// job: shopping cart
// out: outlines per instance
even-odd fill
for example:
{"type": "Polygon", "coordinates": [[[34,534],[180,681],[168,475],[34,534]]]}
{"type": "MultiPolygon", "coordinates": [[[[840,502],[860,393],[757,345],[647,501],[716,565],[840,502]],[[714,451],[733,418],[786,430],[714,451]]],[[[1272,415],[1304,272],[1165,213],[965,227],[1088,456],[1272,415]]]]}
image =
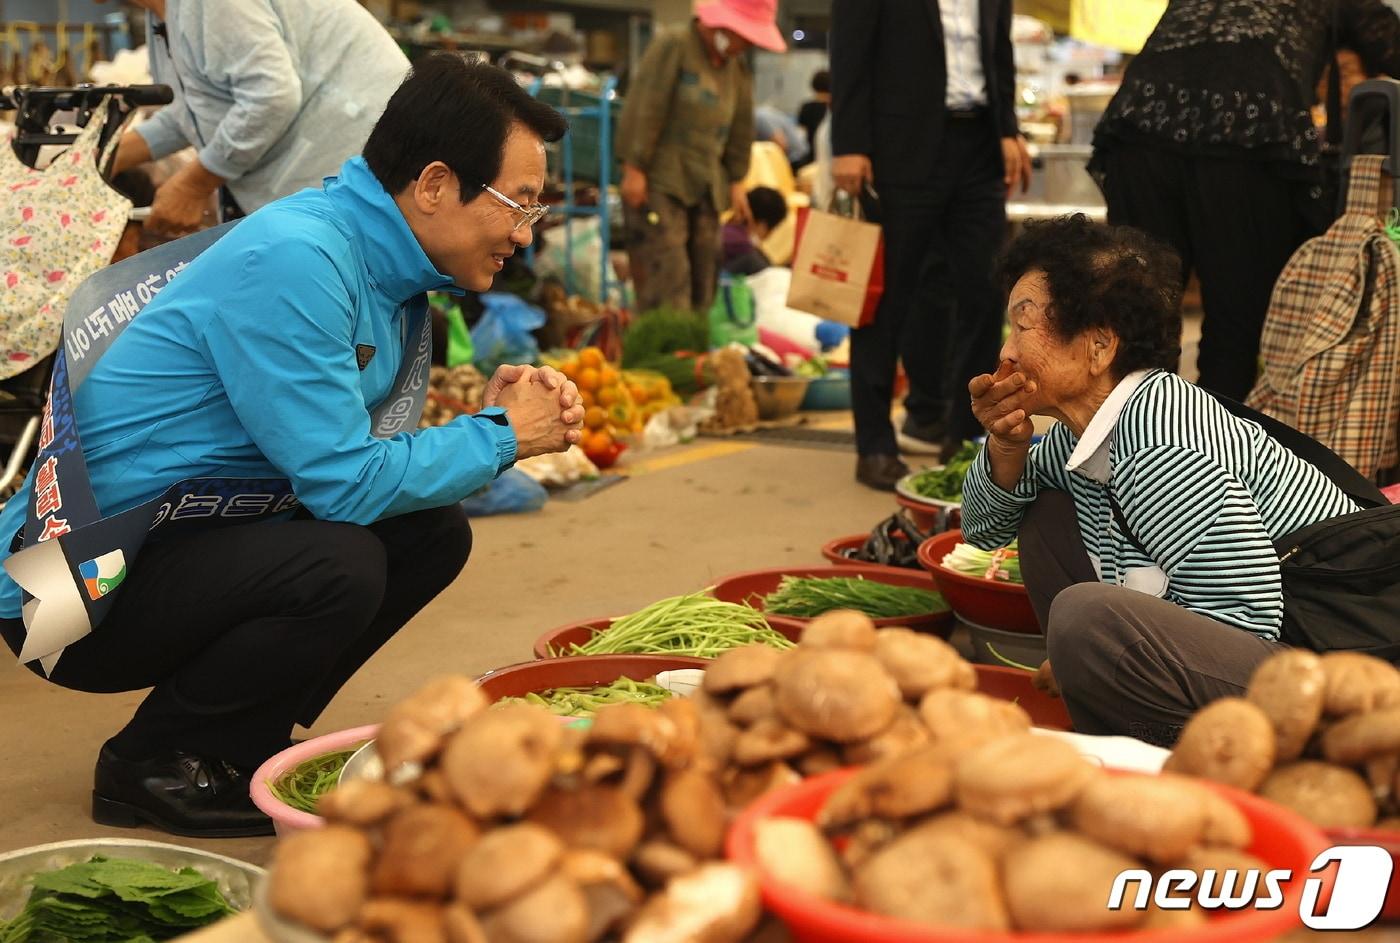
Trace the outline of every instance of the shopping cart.
{"type": "MultiPolygon", "coordinates": [[[[18,86],[0,93],[0,112],[12,112],[15,129],[11,143],[20,162],[37,168],[54,147],[66,147],[75,140],[79,129],[86,128],[104,99],[111,100],[99,138],[98,155],[123,128],[136,108],[169,104],[174,98],[169,85],[112,86],[82,85],[70,87],[18,86]]],[[[27,370],[0,383],[0,447],[9,447],[9,455],[0,474],[0,496],[7,494],[32,456],[53,363],[53,350],[27,370]]],[[[106,178],[111,180],[110,167],[99,168],[106,178]]],[[[144,213],[134,211],[131,218],[139,220],[144,213]]]]}

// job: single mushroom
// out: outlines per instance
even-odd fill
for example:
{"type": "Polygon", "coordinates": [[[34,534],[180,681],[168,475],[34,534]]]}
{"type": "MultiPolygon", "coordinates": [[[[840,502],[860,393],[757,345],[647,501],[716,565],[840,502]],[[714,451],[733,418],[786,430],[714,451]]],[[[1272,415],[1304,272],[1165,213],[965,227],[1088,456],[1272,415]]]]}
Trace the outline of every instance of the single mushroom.
{"type": "Polygon", "coordinates": [[[1400,750],[1400,706],[1352,714],[1329,726],[1322,733],[1322,753],[1327,760],[1343,765],[1356,765],[1382,755],[1392,755],[1400,750]]]}
{"type": "Polygon", "coordinates": [[[482,911],[501,905],[542,881],[550,873],[564,852],[564,846],[552,831],[536,824],[525,822],[494,829],[486,833],[465,852],[457,865],[454,884],[456,898],[474,911],[482,911]]]}
{"type": "Polygon", "coordinates": [[[1364,779],[1354,771],[1328,763],[1304,760],[1281,766],[1268,776],[1259,789],[1260,796],[1290,808],[1321,828],[1368,828],[1375,822],[1377,815],[1376,805],[1370,788],[1364,779]]]}
{"type": "Polygon", "coordinates": [[[1250,680],[1245,697],[1261,709],[1273,725],[1276,736],[1276,762],[1287,762],[1298,758],[1317,726],[1322,714],[1326,689],[1326,675],[1321,658],[1314,653],[1300,649],[1289,649],[1271,656],[1256,668],[1250,680]]]}
{"type": "Polygon", "coordinates": [[[1070,745],[1060,740],[1029,733],[1004,735],[973,748],[957,759],[954,769],[954,792],[960,805],[968,811],[1007,826],[1036,813],[1054,811],[1069,805],[1098,772],[1070,745]]]}
{"type": "Polygon", "coordinates": [[[444,909],[437,903],[398,897],[376,897],[367,901],[359,913],[359,927],[388,943],[447,943],[444,909]]]}
{"type": "Polygon", "coordinates": [[[671,697],[654,709],[660,716],[671,722],[673,732],[667,748],[659,758],[669,769],[688,765],[697,759],[701,751],[702,739],[702,712],[693,697],[671,697]]]}
{"type": "Polygon", "coordinates": [[[1018,828],[1000,825],[960,810],[951,810],[938,813],[924,820],[910,829],[908,833],[923,832],[939,835],[953,835],[976,846],[998,861],[1027,838],[1018,828]]]}
{"type": "Polygon", "coordinates": [[[897,838],[861,863],[854,871],[853,884],[858,904],[874,913],[927,925],[989,931],[1008,930],[1010,923],[997,872],[996,860],[976,845],[951,834],[939,834],[915,830],[897,838]]]}
{"type": "Polygon", "coordinates": [[[617,789],[605,786],[584,786],[574,789],[550,788],[527,812],[528,820],[551,829],[570,847],[596,850],[624,860],[641,839],[644,828],[644,816],[637,802],[617,789]]]}
{"type": "Polygon", "coordinates": [[[721,782],[728,807],[737,809],[744,808],[759,797],[771,791],[800,781],[801,777],[793,768],[781,761],[774,761],[766,765],[750,768],[733,766],[725,769],[721,775],[721,782]]]}
{"type": "Polygon", "coordinates": [[[693,768],[669,773],[662,785],[659,797],[659,808],[668,832],[677,844],[701,859],[718,857],[722,849],[726,825],[726,804],[724,795],[718,783],[705,771],[693,768]]]}
{"type": "Polygon", "coordinates": [[[918,633],[906,628],[893,627],[878,630],[874,656],[895,680],[903,696],[916,701],[930,691],[945,688],[971,690],[976,687],[975,669],[947,642],[935,636],[918,633]]]}
{"type": "Polygon", "coordinates": [[[868,818],[856,823],[846,831],[846,844],[840,851],[840,858],[848,869],[855,869],[904,832],[899,823],[884,819],[868,818]]]}
{"type": "Polygon", "coordinates": [[[375,826],[396,812],[413,804],[417,800],[409,790],[382,782],[365,779],[356,779],[342,784],[320,798],[316,804],[316,812],[330,822],[352,825],[364,828],[375,826]]]}
{"type": "Polygon", "coordinates": [[[1142,921],[1144,915],[1130,907],[1109,909],[1106,905],[1115,880],[1124,871],[1142,867],[1136,859],[1072,832],[1054,832],[1028,841],[1005,859],[1003,867],[1007,903],[1015,928],[1028,931],[1074,933],[1131,929],[1142,921]]]}
{"type": "Polygon", "coordinates": [[[490,943],[587,943],[589,926],[587,900],[579,887],[562,874],[555,874],[503,906],[484,915],[480,921],[490,943]]]}
{"type": "Polygon", "coordinates": [[[892,819],[902,819],[934,811],[950,802],[953,789],[953,761],[946,750],[938,744],[931,744],[865,768],[840,785],[828,798],[818,814],[817,821],[824,828],[838,828],[872,815],[892,819]]]}
{"type": "Polygon", "coordinates": [[[770,681],[783,658],[783,653],[773,647],[762,644],[751,644],[730,649],[722,653],[709,664],[704,673],[703,690],[710,695],[720,695],[734,692],[770,681]]]}
{"type": "Polygon", "coordinates": [[[1241,849],[1249,846],[1253,840],[1253,827],[1239,807],[1202,781],[1186,778],[1182,782],[1196,791],[1204,818],[1202,841],[1203,846],[1241,849]]]}
{"type": "Polygon", "coordinates": [[[664,890],[650,899],[626,930],[622,943],[739,943],[747,938],[757,925],[762,912],[759,890],[755,879],[743,869],[729,863],[711,862],[669,882],[664,890]]]}
{"type": "Polygon", "coordinates": [[[1097,776],[1084,787],[1069,810],[1073,825],[1086,836],[1123,853],[1161,863],[1178,859],[1201,841],[1205,827],[1205,811],[1201,801],[1201,790],[1184,777],[1163,773],[1159,776],[1097,776]]]}
{"type": "Polygon", "coordinates": [[[412,783],[412,787],[420,797],[430,802],[452,805],[457,803],[457,798],[440,766],[433,766],[424,770],[412,783]]]}
{"type": "Polygon", "coordinates": [[[671,879],[694,869],[700,863],[694,855],[670,841],[651,839],[643,842],[637,846],[629,860],[633,868],[640,877],[650,885],[662,885],[671,879]]]}
{"type": "Polygon", "coordinates": [[[563,740],[562,727],[557,718],[542,708],[521,702],[499,706],[476,717],[450,738],[443,753],[441,765],[453,792],[473,815],[483,820],[500,816],[518,816],[527,810],[541,794],[555,771],[556,754],[563,740]]]}
{"type": "Polygon", "coordinates": [[[867,739],[884,729],[894,720],[901,702],[899,689],[874,656],[858,651],[826,649],[790,652],[775,674],[775,698],[780,716],[790,724],[810,736],[844,743],[867,739]]]}
{"type": "Polygon", "coordinates": [[[1259,706],[1241,698],[1228,697],[1216,700],[1192,716],[1183,729],[1173,751],[1164,764],[1164,770],[1202,777],[1247,791],[1255,791],[1274,765],[1276,736],[1269,718],[1259,706]]]}
{"type": "MultiPolygon", "coordinates": [[[[735,743],[741,729],[731,722],[723,709],[705,706],[698,708],[698,740],[695,753],[697,759],[715,769],[721,769],[729,765],[735,743]]],[[[672,698],[668,703],[672,703],[682,699],[672,698]]]]}
{"type": "Polygon", "coordinates": [[[1032,725],[1029,715],[1017,704],[976,692],[950,688],[934,689],[923,697],[919,706],[919,716],[934,741],[977,733],[989,738],[1004,734],[1028,731],[1032,725]]]}
{"type": "Polygon", "coordinates": [[[1400,705],[1400,673],[1393,665],[1376,657],[1354,652],[1330,652],[1320,657],[1326,680],[1324,712],[1330,716],[1341,716],[1400,705]]]}
{"type": "Polygon", "coordinates": [[[750,687],[737,696],[729,706],[727,713],[728,718],[736,724],[747,727],[762,720],[776,718],[776,706],[771,684],[763,684],[750,687]]]}
{"type": "Polygon", "coordinates": [[[433,803],[423,803],[406,808],[393,815],[383,827],[382,843],[371,877],[371,888],[376,895],[389,895],[446,897],[451,889],[458,862],[477,839],[479,830],[475,823],[455,807],[433,803]]]}
{"type": "Polygon", "coordinates": [[[1400,777],[1400,752],[1374,756],[1367,760],[1364,765],[1366,778],[1380,807],[1389,807],[1396,794],[1395,783],[1400,777]]]}
{"type": "Polygon", "coordinates": [[[320,829],[296,832],[282,839],[275,848],[275,859],[269,880],[269,904],[278,914],[320,932],[331,933],[351,924],[368,895],[371,843],[364,833],[346,826],[332,824],[320,829]]]}
{"type": "Polygon", "coordinates": [[[930,736],[917,711],[909,705],[901,705],[893,722],[884,730],[869,739],[846,744],[842,747],[842,756],[849,765],[866,765],[907,752],[928,743],[930,736]]]}
{"type": "Polygon", "coordinates": [[[824,614],[809,622],[803,631],[800,643],[803,648],[825,648],[846,649],[870,652],[876,650],[877,634],[874,622],[867,614],[853,610],[836,610],[824,614]]]}
{"type": "Polygon", "coordinates": [[[390,709],[376,737],[376,748],[391,781],[397,781],[404,764],[422,764],[436,756],[443,744],[444,738],[485,708],[488,702],[473,680],[464,676],[443,676],[430,681],[390,709]]]}
{"type": "Polygon", "coordinates": [[[588,734],[588,746],[642,746],[659,758],[667,755],[677,733],[676,726],[670,718],[656,710],[636,703],[620,703],[603,707],[595,712],[588,734]]]}
{"type": "Polygon", "coordinates": [[[848,902],[851,898],[851,889],[841,862],[832,846],[811,821],[797,818],[775,817],[759,820],[754,831],[754,852],[761,869],[775,879],[810,894],[838,902],[848,902]]]}
{"type": "Polygon", "coordinates": [[[734,743],[733,760],[741,766],[754,766],[777,760],[786,760],[800,755],[811,747],[811,740],[803,733],[789,726],[775,716],[758,722],[740,734],[734,743]]]}
{"type": "Polygon", "coordinates": [[[561,868],[563,875],[579,887],[584,895],[587,906],[588,926],[586,937],[589,941],[596,941],[623,924],[639,906],[643,898],[642,890],[621,863],[614,858],[596,851],[570,850],[563,858],[561,868]]]}

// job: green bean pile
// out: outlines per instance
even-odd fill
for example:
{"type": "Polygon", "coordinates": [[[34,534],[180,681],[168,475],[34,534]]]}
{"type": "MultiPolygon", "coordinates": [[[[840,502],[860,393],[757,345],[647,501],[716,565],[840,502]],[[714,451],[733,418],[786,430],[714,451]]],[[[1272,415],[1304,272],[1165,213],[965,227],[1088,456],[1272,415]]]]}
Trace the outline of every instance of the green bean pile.
{"type": "Polygon", "coordinates": [[[568,645],[568,650],[553,654],[665,654],[713,659],[730,648],[759,643],[782,649],[793,647],[793,643],[769,626],[760,612],[748,606],[716,600],[706,591],[662,600],[628,616],[613,621],[609,628],[599,631],[583,645],[568,645]]]}
{"type": "Polygon", "coordinates": [[[656,706],[672,696],[671,691],[652,682],[621,678],[611,684],[594,687],[562,687],[539,693],[532,692],[522,697],[504,697],[497,703],[522,702],[543,706],[555,715],[570,717],[588,717],[601,707],[622,703],[636,703],[645,706],[656,706]]]}
{"type": "Polygon", "coordinates": [[[887,584],[859,577],[807,578],[784,576],[777,590],[765,597],[763,603],[765,610],[773,614],[806,618],[812,618],[833,610],[850,609],[862,612],[874,619],[908,617],[946,611],[949,607],[940,594],[934,591],[887,584]]]}
{"type": "Polygon", "coordinates": [[[359,747],[355,747],[318,756],[302,762],[268,784],[273,797],[296,810],[314,814],[317,800],[336,786],[342,769],[359,747]]]}

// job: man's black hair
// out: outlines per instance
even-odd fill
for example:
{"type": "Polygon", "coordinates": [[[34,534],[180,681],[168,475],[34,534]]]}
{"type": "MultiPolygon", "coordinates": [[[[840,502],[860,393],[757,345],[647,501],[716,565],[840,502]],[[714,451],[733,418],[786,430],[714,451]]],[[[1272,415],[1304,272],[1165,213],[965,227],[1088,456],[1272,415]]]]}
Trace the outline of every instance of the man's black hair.
{"type": "Polygon", "coordinates": [[[758,186],[749,190],[747,196],[751,212],[755,221],[767,224],[770,229],[776,228],[787,217],[788,207],[785,199],[779,191],[768,187],[758,186]]]}
{"type": "Polygon", "coordinates": [[[811,81],[811,86],[813,92],[820,93],[826,93],[831,91],[829,70],[822,69],[813,74],[811,81]]]}
{"type": "Polygon", "coordinates": [[[568,129],[567,121],[556,110],[530,96],[508,72],[484,62],[468,62],[453,53],[435,53],[419,60],[392,96],[364,146],[363,155],[372,172],[389,193],[396,194],[417,179],[427,165],[438,160],[447,165],[459,179],[463,203],[475,198],[483,185],[492,183],[500,172],[505,142],[514,122],[520,122],[547,142],[558,141],[568,129]]]}

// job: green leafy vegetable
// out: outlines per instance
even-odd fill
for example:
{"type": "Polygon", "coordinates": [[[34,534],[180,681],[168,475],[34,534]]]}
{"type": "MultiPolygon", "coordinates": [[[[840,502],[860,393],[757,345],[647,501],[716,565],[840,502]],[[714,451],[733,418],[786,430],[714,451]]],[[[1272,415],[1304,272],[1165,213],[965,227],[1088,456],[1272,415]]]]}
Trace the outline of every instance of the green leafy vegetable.
{"type": "Polygon", "coordinates": [[[628,616],[613,621],[609,628],[596,632],[593,637],[582,645],[570,645],[566,651],[558,651],[553,654],[665,654],[711,658],[731,648],[760,643],[783,649],[794,647],[792,642],[769,626],[761,613],[748,606],[716,600],[706,591],[664,599],[628,616]]]}
{"type": "Polygon", "coordinates": [[[192,868],[172,870],[151,862],[97,856],[55,871],[37,873],[31,880],[33,890],[23,910],[10,923],[0,923],[0,943],[151,943],[180,936],[234,913],[214,883],[192,868]]]}
{"type": "Polygon", "coordinates": [[[348,760],[356,751],[357,747],[326,754],[304,761],[286,772],[269,784],[269,789],[279,801],[297,810],[314,814],[317,800],[336,786],[341,772],[348,760]]]}
{"type": "Polygon", "coordinates": [[[803,360],[795,366],[794,373],[798,376],[816,379],[823,377],[829,372],[829,366],[825,358],[820,355],[816,355],[807,360],[803,360]]]}
{"type": "Polygon", "coordinates": [[[983,579],[1022,584],[1018,550],[1014,541],[1007,547],[992,551],[985,551],[966,543],[959,543],[942,560],[941,565],[948,569],[983,579]]]}
{"type": "Polygon", "coordinates": [[[837,609],[854,609],[875,618],[898,618],[946,611],[949,607],[938,592],[911,587],[895,586],[859,577],[806,578],[785,576],[776,590],[764,599],[764,609],[774,614],[809,618],[837,609]]]}
{"type": "Polygon", "coordinates": [[[970,441],[965,441],[959,451],[941,468],[926,469],[907,478],[908,485],[915,493],[927,498],[946,501],[961,501],[963,483],[967,473],[980,451],[980,446],[970,441]]]}
{"type": "Polygon", "coordinates": [[[524,696],[503,698],[497,703],[516,702],[525,702],[543,706],[558,716],[579,717],[590,716],[601,707],[621,703],[637,703],[646,706],[655,706],[672,697],[672,691],[651,682],[622,678],[610,684],[593,687],[563,687],[540,693],[531,693],[524,696]]]}

